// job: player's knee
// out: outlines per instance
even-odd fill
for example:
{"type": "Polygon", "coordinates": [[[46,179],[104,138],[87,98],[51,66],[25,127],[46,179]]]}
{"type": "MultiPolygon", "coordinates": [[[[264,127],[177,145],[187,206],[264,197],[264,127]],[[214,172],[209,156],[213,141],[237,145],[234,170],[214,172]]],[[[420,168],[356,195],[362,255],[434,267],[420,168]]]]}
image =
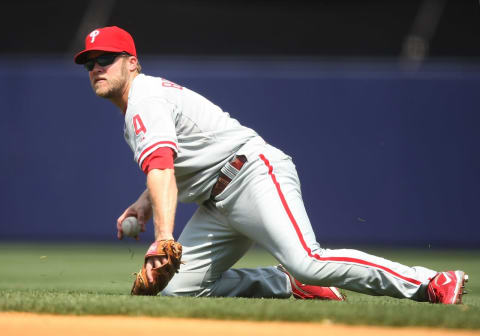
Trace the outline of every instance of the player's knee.
{"type": "Polygon", "coordinates": [[[173,286],[168,286],[167,284],[167,287],[161,291],[160,295],[165,296],[178,296],[177,291],[173,286]]]}
{"type": "Polygon", "coordinates": [[[315,279],[312,273],[311,275],[307,270],[296,268],[294,268],[290,270],[287,269],[292,276],[297,280],[303,283],[305,283],[307,284],[312,282],[312,280],[316,280],[315,279]]]}
{"type": "Polygon", "coordinates": [[[328,282],[328,275],[323,274],[322,270],[324,265],[314,262],[308,258],[304,258],[306,259],[288,264],[283,265],[294,278],[302,283],[308,284],[312,284],[321,285],[327,286],[328,282]]]}
{"type": "Polygon", "coordinates": [[[161,291],[161,295],[166,296],[197,296],[197,291],[193,291],[183,284],[181,282],[177,281],[178,282],[170,282],[167,286],[166,288],[161,291]]]}
{"type": "Polygon", "coordinates": [[[165,289],[162,290],[161,295],[168,296],[203,296],[204,288],[201,280],[196,273],[191,274],[189,273],[184,273],[180,272],[179,274],[176,274],[168,284],[165,289]]]}

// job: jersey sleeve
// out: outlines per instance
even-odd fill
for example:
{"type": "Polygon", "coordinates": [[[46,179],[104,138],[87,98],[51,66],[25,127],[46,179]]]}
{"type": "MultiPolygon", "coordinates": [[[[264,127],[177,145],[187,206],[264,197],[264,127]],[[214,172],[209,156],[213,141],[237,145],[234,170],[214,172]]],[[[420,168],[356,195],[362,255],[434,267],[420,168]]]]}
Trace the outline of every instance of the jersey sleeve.
{"type": "Polygon", "coordinates": [[[143,160],[141,168],[146,175],[153,169],[158,169],[162,170],[167,169],[174,169],[174,153],[172,149],[168,147],[161,147],[157,149],[143,160]]]}
{"type": "Polygon", "coordinates": [[[166,147],[171,148],[174,152],[174,158],[178,153],[178,148],[174,117],[174,106],[171,104],[159,98],[146,98],[129,107],[125,119],[125,137],[131,148],[134,154],[134,159],[141,169],[144,160],[153,152],[162,147],[166,147]]]}

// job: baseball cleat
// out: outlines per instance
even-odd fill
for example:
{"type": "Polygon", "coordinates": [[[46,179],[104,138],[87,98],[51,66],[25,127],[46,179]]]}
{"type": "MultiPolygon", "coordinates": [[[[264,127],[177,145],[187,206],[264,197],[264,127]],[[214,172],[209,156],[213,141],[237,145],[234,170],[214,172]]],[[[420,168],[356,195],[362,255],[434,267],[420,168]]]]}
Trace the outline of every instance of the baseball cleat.
{"type": "Polygon", "coordinates": [[[308,300],[311,299],[324,300],[345,301],[346,297],[335,287],[325,287],[310,285],[303,284],[297,280],[280,264],[276,267],[286,274],[290,280],[292,291],[293,296],[297,299],[304,299],[308,300]]]}
{"type": "Polygon", "coordinates": [[[462,304],[462,295],[467,293],[464,290],[466,281],[468,283],[468,275],[462,271],[456,270],[458,271],[448,271],[439,273],[432,279],[428,285],[427,290],[428,301],[432,303],[451,304],[462,304]]]}

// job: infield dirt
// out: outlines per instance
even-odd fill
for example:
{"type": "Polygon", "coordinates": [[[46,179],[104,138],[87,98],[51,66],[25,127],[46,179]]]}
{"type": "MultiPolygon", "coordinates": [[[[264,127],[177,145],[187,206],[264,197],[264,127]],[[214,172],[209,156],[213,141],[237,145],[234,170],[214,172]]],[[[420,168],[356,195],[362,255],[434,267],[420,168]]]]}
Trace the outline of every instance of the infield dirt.
{"type": "Polygon", "coordinates": [[[75,316],[38,314],[28,313],[7,312],[0,314],[0,331],[3,336],[28,336],[32,335],[41,336],[63,335],[76,336],[108,336],[155,335],[159,334],[174,335],[192,335],[205,336],[220,335],[237,336],[252,335],[270,335],[274,336],[291,335],[320,335],[349,336],[353,335],[364,336],[388,335],[393,336],[421,336],[428,335],[432,336],[467,335],[480,335],[480,331],[421,328],[403,328],[335,325],[327,322],[321,323],[264,322],[187,319],[179,319],[123,316],[75,316]]]}

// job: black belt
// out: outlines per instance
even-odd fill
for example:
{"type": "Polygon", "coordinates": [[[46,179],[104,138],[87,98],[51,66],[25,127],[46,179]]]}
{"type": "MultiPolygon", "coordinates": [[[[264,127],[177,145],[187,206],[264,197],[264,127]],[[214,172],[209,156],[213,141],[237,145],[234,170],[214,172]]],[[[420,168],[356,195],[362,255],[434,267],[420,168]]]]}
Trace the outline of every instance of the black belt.
{"type": "Polygon", "coordinates": [[[225,191],[224,190],[232,180],[232,179],[238,172],[247,161],[247,158],[243,155],[239,155],[234,157],[232,161],[229,162],[226,167],[222,168],[222,170],[220,171],[218,179],[213,188],[211,194],[210,199],[212,200],[222,192],[225,191]],[[230,165],[230,167],[227,166],[230,165]]]}

